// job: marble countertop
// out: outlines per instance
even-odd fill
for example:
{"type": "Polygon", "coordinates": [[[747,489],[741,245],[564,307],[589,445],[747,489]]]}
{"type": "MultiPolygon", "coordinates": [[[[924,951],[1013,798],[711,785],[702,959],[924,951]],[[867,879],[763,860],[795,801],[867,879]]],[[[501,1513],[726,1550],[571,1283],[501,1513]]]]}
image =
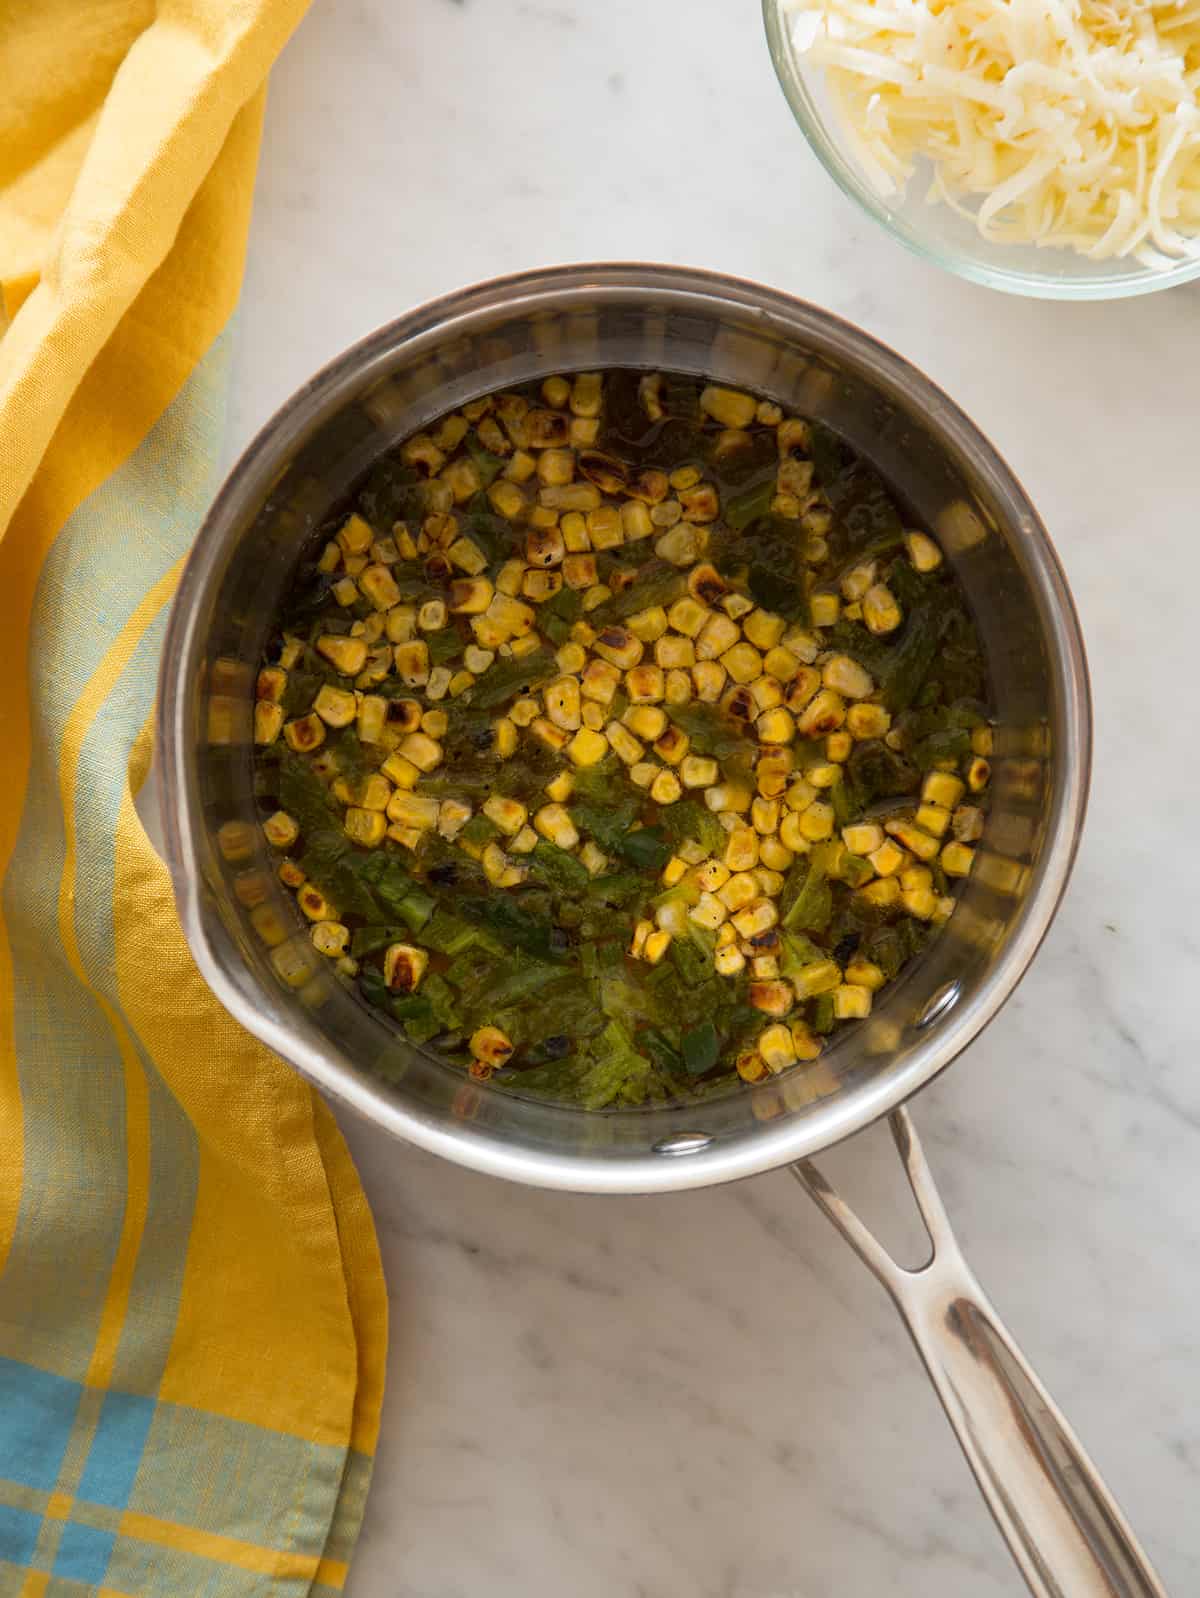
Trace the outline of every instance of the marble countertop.
{"type": "MultiPolygon", "coordinates": [[[[454,285],[548,261],[630,257],[702,264],[767,282],[829,306],[892,344],[951,392],[1005,453],[1046,517],[1074,587],[1090,649],[1099,734],[1090,819],[1071,890],[1041,955],[997,1023],[919,1102],[916,1116],[965,1247],[979,1275],[1103,1470],[1174,1594],[1199,1591],[1200,1081],[1197,1074],[1200,859],[1192,824],[1200,777],[1191,663],[1200,581],[1191,436],[1200,286],[1129,302],[1077,307],[1013,300],[951,279],[907,255],[843,200],[809,154],[775,86],[754,3],[670,0],[318,0],[273,75],[237,356],[231,451],[318,365],[383,320],[454,285]]],[[[882,1292],[784,1173],[672,1199],[592,1199],[514,1188],[449,1167],[350,1120],[345,1126],[375,1210],[392,1296],[393,1331],[383,1436],[350,1598],[643,1594],[671,1598],[999,1598],[1022,1591],[901,1327],[882,1292]]],[[[828,1158],[834,1175],[875,1214],[902,1193],[889,1141],[876,1130],[828,1158]]]]}

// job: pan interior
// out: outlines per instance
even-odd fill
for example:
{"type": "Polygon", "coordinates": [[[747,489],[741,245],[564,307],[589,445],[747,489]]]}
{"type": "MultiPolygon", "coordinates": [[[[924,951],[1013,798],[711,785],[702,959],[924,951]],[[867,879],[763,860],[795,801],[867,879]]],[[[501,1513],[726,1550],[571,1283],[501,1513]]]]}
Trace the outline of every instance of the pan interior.
{"type": "Polygon", "coordinates": [[[258,437],[213,507],[180,588],[166,647],[159,721],[169,853],[185,927],[205,975],[237,1017],[324,1088],[404,1137],[486,1171],[550,1185],[596,1190],[655,1190],[730,1179],[805,1155],[853,1132],[915,1091],[963,1048],[997,1009],[1033,955],[1063,889],[1083,813],[1088,765],[1088,711],[1082,649],[1069,597],[1043,529],[1003,463],[948,400],[896,356],[827,314],[748,284],[669,268],[563,268],[466,291],[380,331],[320,374],[258,437]],[[413,1048],[339,984],[312,949],[260,841],[251,789],[253,679],[266,635],[303,546],[380,454],[445,411],[495,389],[548,374],[618,366],[673,370],[755,390],[798,412],[825,420],[880,471],[954,564],[984,641],[996,718],[992,811],[973,875],[952,918],[926,954],[883,996],[869,1020],[842,1035],[817,1064],[689,1106],[591,1113],[534,1102],[464,1076],[413,1048]],[[275,910],[285,940],[267,946],[264,905],[275,910]]]}

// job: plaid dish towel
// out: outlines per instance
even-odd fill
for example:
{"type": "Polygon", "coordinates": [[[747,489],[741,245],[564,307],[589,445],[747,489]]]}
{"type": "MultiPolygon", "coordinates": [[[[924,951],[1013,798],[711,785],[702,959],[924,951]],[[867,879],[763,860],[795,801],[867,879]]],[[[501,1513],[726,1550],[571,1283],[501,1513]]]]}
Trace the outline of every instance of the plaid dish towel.
{"type": "Polygon", "coordinates": [[[387,1306],[372,1220],[347,1151],[329,1113],[302,1080],[233,1024],[201,984],[177,925],[167,874],[146,839],[133,803],[150,761],[149,721],[165,615],[181,563],[212,492],[227,378],[228,326],[240,285],[267,70],[303,11],[302,0],[17,0],[0,10],[0,791],[0,1593],[19,1595],[301,1595],[339,1590],[361,1518],[382,1395],[387,1306]]]}

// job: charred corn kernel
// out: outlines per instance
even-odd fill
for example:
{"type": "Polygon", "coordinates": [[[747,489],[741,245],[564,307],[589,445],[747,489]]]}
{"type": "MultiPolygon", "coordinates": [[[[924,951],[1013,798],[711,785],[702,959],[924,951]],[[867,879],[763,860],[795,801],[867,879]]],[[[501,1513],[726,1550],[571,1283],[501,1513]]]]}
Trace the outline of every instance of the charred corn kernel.
{"type": "Polygon", "coordinates": [[[948,877],[965,877],[970,873],[974,860],[974,850],[960,842],[953,842],[946,845],[941,852],[940,861],[943,870],[948,877]]]}
{"type": "Polygon", "coordinates": [[[757,1038],[757,1050],[763,1061],[772,1073],[778,1073],[793,1064],[796,1059],[796,1051],[791,1029],[783,1024],[776,1024],[765,1029],[757,1038]]]}
{"type": "Polygon", "coordinates": [[[751,804],[751,820],[754,830],[761,835],[769,835],[777,832],[780,820],[780,805],[778,800],[755,797],[751,804]]]}
{"type": "Polygon", "coordinates": [[[350,936],[349,928],[337,921],[326,921],[315,924],[310,931],[310,939],[317,952],[329,958],[340,958],[347,952],[350,936]]]}
{"type": "Polygon", "coordinates": [[[705,606],[689,596],[683,596],[673,603],[667,613],[668,623],[675,631],[693,639],[703,628],[710,613],[705,606]]]}
{"type": "Polygon", "coordinates": [[[917,825],[936,838],[943,838],[950,824],[950,812],[939,804],[925,803],[917,809],[915,820],[917,825]]]}
{"type": "Polygon", "coordinates": [[[562,673],[577,675],[582,672],[586,664],[587,656],[582,646],[572,641],[568,641],[557,649],[555,659],[562,673]]]}
{"type": "Polygon", "coordinates": [[[787,687],[785,693],[785,704],[795,713],[800,714],[811,702],[821,686],[821,676],[819,671],[810,666],[801,666],[787,687]]]}
{"type": "Polygon", "coordinates": [[[656,529],[669,529],[674,527],[680,520],[682,516],[682,506],[678,500],[672,497],[652,506],[650,510],[650,518],[653,525],[656,529]]]}
{"type": "Polygon", "coordinates": [[[359,579],[359,586],[362,591],[380,611],[386,611],[398,603],[401,597],[400,591],[388,567],[379,563],[366,566],[359,579]]]}
{"type": "Polygon", "coordinates": [[[758,608],[746,616],[742,624],[744,635],[751,643],[764,652],[774,649],[780,642],[786,630],[786,623],[782,617],[758,608]]]}
{"type": "Polygon", "coordinates": [[[721,664],[734,682],[738,684],[749,684],[762,674],[762,657],[750,643],[740,642],[724,653],[721,658],[721,664]]]}
{"type": "Polygon", "coordinates": [[[871,1013],[872,994],[870,989],[861,985],[850,983],[843,983],[833,990],[833,1005],[835,1017],[840,1020],[865,1018],[871,1013]]]}
{"type": "Polygon", "coordinates": [[[589,727],[582,727],[572,738],[565,751],[568,759],[577,767],[587,767],[597,764],[608,752],[608,742],[602,733],[589,727]]]}
{"type": "Polygon", "coordinates": [[[430,667],[428,646],[424,641],[419,640],[395,645],[395,670],[406,686],[413,687],[423,686],[428,680],[430,667]]]}
{"type": "Polygon", "coordinates": [[[884,972],[877,964],[862,958],[855,958],[845,968],[846,983],[864,988],[872,994],[885,986],[886,978],[884,972]]]}
{"type": "Polygon", "coordinates": [[[645,663],[632,668],[625,674],[625,690],[632,704],[658,704],[663,700],[665,691],[665,680],[662,668],[656,664],[645,663]]]}
{"type": "Polygon", "coordinates": [[[791,780],[794,764],[794,754],[791,748],[779,744],[761,749],[755,766],[756,784],[761,795],[767,798],[779,798],[785,793],[791,780]]]}
{"type": "Polygon", "coordinates": [[[351,554],[362,554],[369,548],[374,536],[370,526],[358,513],[352,513],[337,534],[338,543],[345,552],[351,554]]]}
{"type": "Polygon", "coordinates": [[[677,706],[689,703],[692,697],[692,685],[687,672],[680,668],[672,668],[666,671],[665,686],[665,702],[669,705],[677,706]]]}
{"type": "Polygon", "coordinates": [[[606,627],[596,635],[593,645],[594,652],[603,660],[623,672],[640,663],[644,647],[640,639],[622,625],[612,625],[606,627]]]}
{"type": "Polygon", "coordinates": [[[547,718],[556,726],[570,732],[581,729],[581,699],[579,683],[575,676],[564,676],[549,683],[543,691],[543,701],[547,718]]]}
{"type": "Polygon", "coordinates": [[[421,732],[407,734],[399,746],[398,753],[413,764],[422,772],[430,772],[440,763],[443,757],[442,746],[436,740],[421,732]]]}
{"type": "Polygon", "coordinates": [[[855,700],[867,697],[874,689],[874,681],[865,669],[847,655],[834,655],[825,664],[822,674],[822,681],[826,689],[833,690],[845,698],[855,700]]]}
{"type": "Polygon", "coordinates": [[[537,834],[532,826],[526,825],[508,842],[510,851],[520,854],[526,854],[531,852],[535,849],[538,839],[537,834]]]}
{"type": "Polygon", "coordinates": [[[354,797],[358,806],[369,811],[384,811],[392,795],[392,785],[380,772],[374,772],[367,775],[358,786],[354,797]]]}
{"type": "Polygon", "coordinates": [[[266,819],[262,825],[264,836],[273,847],[284,849],[291,847],[299,835],[299,824],[293,817],[283,810],[279,810],[266,819]]]}
{"type": "Polygon", "coordinates": [[[630,631],[644,643],[651,643],[658,639],[667,629],[667,615],[664,607],[656,606],[639,612],[630,617],[627,624],[630,631]]]}
{"type": "Polygon", "coordinates": [[[681,506],[682,516],[686,521],[694,523],[707,523],[715,519],[719,512],[719,499],[716,487],[712,483],[702,482],[692,488],[678,491],[678,500],[681,506]]]}
{"type": "Polygon", "coordinates": [[[668,724],[666,713],[658,705],[636,704],[630,706],[621,717],[622,724],[640,738],[652,742],[664,732],[668,724]]]}
{"type": "Polygon", "coordinates": [[[700,400],[701,409],[724,427],[742,429],[748,428],[754,420],[758,402],[751,396],[741,391],[713,385],[703,388],[700,400]]]}
{"type": "Polygon", "coordinates": [[[870,703],[859,702],[852,705],[847,709],[845,725],[847,730],[855,740],[864,740],[882,737],[891,726],[891,714],[881,705],[870,703]]]}
{"type": "MultiPolygon", "coordinates": [[[[523,484],[533,477],[536,471],[536,458],[523,448],[517,447],[503,469],[502,478],[513,484],[523,484]]],[[[489,499],[493,498],[489,489],[489,499]]],[[[501,510],[499,514],[507,514],[501,510]]]]}
{"type": "Polygon", "coordinates": [[[448,455],[458,448],[469,429],[469,423],[465,417],[457,414],[453,414],[443,419],[437,430],[433,435],[433,441],[438,448],[448,455]]]}
{"type": "Polygon", "coordinates": [[[434,701],[438,701],[445,697],[448,692],[453,673],[448,667],[439,665],[431,670],[425,689],[426,697],[434,701]]]}
{"type": "Polygon", "coordinates": [[[976,806],[960,805],[954,811],[952,817],[952,828],[954,839],[965,844],[976,841],[982,836],[984,825],[984,812],[976,806]]]}
{"type": "Polygon", "coordinates": [[[550,527],[538,528],[531,528],[526,537],[525,548],[525,558],[528,564],[536,568],[549,568],[561,564],[566,552],[565,542],[559,526],[555,525],[550,527]]]}
{"type": "Polygon", "coordinates": [[[513,1044],[503,1031],[494,1026],[482,1026],[471,1035],[469,1042],[470,1050],[475,1059],[494,1068],[502,1067],[513,1053],[513,1044]]]}
{"type": "Polygon", "coordinates": [[[510,837],[515,836],[525,824],[528,817],[527,807],[518,800],[494,793],[486,799],[482,807],[483,813],[501,832],[510,837]]]}
{"type": "Polygon", "coordinates": [[[602,393],[602,375],[598,373],[581,373],[576,375],[572,384],[569,399],[570,409],[573,415],[581,417],[597,417],[600,413],[602,393]]]}
{"type": "Polygon", "coordinates": [[[707,536],[704,529],[690,522],[680,521],[655,540],[655,552],[662,558],[677,566],[690,566],[700,557],[707,543],[707,536]]]}
{"type": "Polygon", "coordinates": [[[811,842],[818,842],[833,837],[835,825],[835,816],[832,807],[821,801],[816,801],[800,814],[799,821],[801,835],[811,842]]]}
{"type": "Polygon", "coordinates": [[[845,715],[845,704],[839,693],[827,687],[819,692],[799,715],[796,722],[798,732],[805,738],[816,738],[837,730],[842,725],[845,715]]]}
{"type": "Polygon", "coordinates": [[[336,920],[336,911],[317,887],[309,881],[297,890],[297,903],[306,917],[311,921],[336,920]]]}
{"type": "Polygon", "coordinates": [[[319,716],[310,713],[285,724],[283,729],[285,741],[294,752],[303,753],[317,749],[325,740],[325,727],[319,716]]]}
{"type": "Polygon", "coordinates": [[[933,539],[920,531],[911,530],[904,532],[904,540],[910,562],[918,572],[926,573],[934,570],[942,563],[942,552],[933,539]]]}
{"type": "Polygon", "coordinates": [[[725,781],[709,787],[705,793],[705,803],[710,810],[718,814],[725,812],[744,812],[749,810],[753,796],[749,788],[743,784],[732,781],[725,781]]]}
{"type": "Polygon", "coordinates": [[[719,700],[727,682],[727,675],[724,667],[716,660],[700,660],[691,669],[691,681],[696,697],[703,702],[714,703],[719,700]]]}
{"type": "Polygon", "coordinates": [[[728,912],[735,913],[745,908],[761,896],[759,883],[755,871],[742,871],[734,874],[715,892],[728,912]]]}
{"type": "Polygon", "coordinates": [[[851,734],[844,729],[827,735],[825,750],[827,762],[843,763],[848,759],[853,747],[853,740],[851,734]]]}
{"type": "Polygon", "coordinates": [[[708,858],[696,868],[696,879],[703,892],[717,892],[729,879],[731,873],[725,864],[715,858],[708,858]]]}
{"type": "Polygon", "coordinates": [[[630,955],[635,958],[640,958],[648,938],[654,930],[654,923],[647,920],[640,920],[635,923],[629,951],[630,955]]]}
{"type": "Polygon", "coordinates": [[[518,638],[531,631],[536,620],[536,613],[532,607],[510,596],[497,594],[493,597],[486,614],[506,632],[509,638],[518,638]]]}
{"type": "Polygon", "coordinates": [[[965,785],[960,779],[949,773],[937,771],[928,773],[922,786],[921,795],[923,801],[953,810],[965,793],[965,785]]]}
{"type": "MultiPolygon", "coordinates": [[[[502,477],[491,484],[487,491],[487,496],[492,509],[505,520],[512,521],[519,520],[526,512],[528,503],[525,493],[511,477],[513,462],[502,477]]],[[[530,460],[530,471],[534,469],[535,463],[530,460]]]]}
{"type": "Polygon", "coordinates": [[[594,556],[590,554],[570,554],[565,557],[562,566],[562,575],[567,586],[575,590],[590,590],[597,586],[597,568],[594,556]]]}
{"type": "Polygon", "coordinates": [[[494,841],[487,844],[482,850],[481,863],[485,876],[492,885],[499,886],[511,863],[502,848],[494,841]]]}
{"type": "Polygon", "coordinates": [[[574,779],[570,772],[564,769],[546,784],[544,791],[550,799],[559,802],[565,802],[572,792],[574,787],[574,779]]]}
{"type": "Polygon", "coordinates": [[[796,724],[790,712],[782,707],[764,711],[756,720],[756,730],[760,743],[782,745],[791,742],[795,736],[796,724]]]}
{"type": "Polygon", "coordinates": [[[765,981],[753,981],[749,984],[748,997],[750,1005],[766,1014],[781,1017],[787,1014],[793,1006],[794,1000],[793,990],[787,982],[778,979],[765,981]]]}
{"type": "Polygon", "coordinates": [[[254,708],[254,742],[261,746],[269,745],[275,741],[282,729],[285,713],[281,705],[265,701],[259,701],[254,708]]]}
{"type": "Polygon", "coordinates": [[[682,787],[676,774],[672,771],[663,769],[657,774],[649,789],[650,797],[659,805],[669,805],[676,802],[682,795],[682,787]]]}
{"type": "Polygon", "coordinates": [[[451,841],[455,839],[472,814],[470,805],[456,799],[446,799],[441,802],[438,813],[437,828],[439,835],[451,841]]]}
{"type": "Polygon", "coordinates": [[[971,792],[975,793],[980,792],[987,787],[991,774],[991,769],[987,760],[977,756],[971,760],[967,770],[967,785],[971,792]]]}
{"type": "Polygon", "coordinates": [[[726,919],[728,912],[726,907],[717,896],[709,892],[702,892],[698,901],[687,913],[688,918],[697,925],[715,931],[726,919]]]}
{"type": "Polygon", "coordinates": [[[901,891],[901,903],[909,915],[922,920],[931,920],[937,911],[938,897],[930,888],[921,888],[901,891]]]}
{"type": "Polygon", "coordinates": [[[818,627],[832,626],[838,621],[841,608],[840,597],[836,594],[824,592],[815,592],[810,597],[810,615],[813,626],[818,627]]]}
{"type": "Polygon", "coordinates": [[[433,797],[397,788],[388,801],[386,813],[388,820],[401,827],[423,831],[436,827],[439,814],[439,801],[433,797]]]}
{"type": "Polygon", "coordinates": [[[859,823],[842,828],[841,836],[844,846],[851,854],[868,857],[885,845],[885,836],[881,827],[874,823],[859,823]]]}
{"type": "Polygon", "coordinates": [[[332,634],[319,636],[316,645],[317,651],[343,675],[352,676],[361,671],[366,661],[368,649],[366,642],[360,638],[332,634]]]}
{"type": "Polygon", "coordinates": [[[899,902],[901,889],[895,876],[888,876],[869,883],[858,891],[858,895],[867,903],[878,909],[893,909],[899,902]]]}
{"type": "Polygon", "coordinates": [[[579,836],[568,812],[562,804],[551,803],[541,807],[534,816],[533,823],[539,833],[563,849],[572,849],[579,843],[579,836]]]}
{"type": "Polygon", "coordinates": [[[733,647],[741,636],[737,623],[717,610],[716,614],[709,609],[708,619],[700,629],[695,646],[698,660],[715,660],[733,647]]]}
{"type": "MultiPolygon", "coordinates": [[[[418,848],[422,841],[424,834],[418,829],[406,827],[398,824],[393,824],[388,827],[387,836],[391,840],[408,849],[414,851],[418,848]]],[[[475,850],[476,858],[480,851],[475,850]]]]}
{"type": "Polygon", "coordinates": [[[689,738],[680,728],[672,724],[667,726],[654,743],[654,751],[662,760],[671,765],[678,765],[686,755],[689,745],[689,738]]]}
{"type": "Polygon", "coordinates": [[[530,731],[547,749],[557,752],[565,749],[569,741],[568,733],[556,726],[546,718],[537,717],[530,724],[530,731]]]}
{"type": "Polygon", "coordinates": [[[627,542],[636,542],[651,536],[655,530],[649,506],[637,500],[626,500],[619,508],[619,523],[622,539],[627,542]]]}
{"type": "Polygon", "coordinates": [[[588,512],[599,508],[601,501],[600,491],[593,485],[586,482],[575,482],[563,485],[545,485],[538,490],[538,503],[544,509],[560,512],[571,511],[588,512]]]}
{"type": "Polygon", "coordinates": [[[676,855],[670,858],[661,872],[660,879],[665,886],[670,887],[675,886],[686,874],[688,870],[687,863],[680,857],[676,855]]]}
{"type": "Polygon", "coordinates": [[[884,878],[891,877],[900,869],[906,858],[904,851],[892,840],[887,839],[878,847],[868,852],[867,858],[879,877],[884,878]]]}
{"type": "Polygon", "coordinates": [[[674,633],[667,633],[657,639],[654,646],[655,659],[658,665],[665,669],[675,669],[682,670],[691,667],[695,661],[695,646],[690,638],[674,633]]]}
{"type": "Polygon", "coordinates": [[[493,725],[494,751],[499,759],[508,759],[515,752],[517,744],[517,731],[515,723],[507,717],[496,719],[493,725]]]}
{"type": "Polygon", "coordinates": [[[777,679],[768,676],[765,672],[743,691],[749,693],[751,701],[757,712],[771,711],[782,705],[784,697],[782,688],[777,679]]]}
{"type": "Polygon", "coordinates": [[[387,821],[382,811],[361,807],[351,807],[346,810],[344,818],[344,830],[347,836],[356,843],[372,849],[382,843],[387,829],[387,821]]]}
{"type": "Polygon", "coordinates": [[[389,611],[385,623],[385,635],[391,643],[405,643],[412,640],[416,629],[416,606],[408,604],[398,605],[389,611]]]}
{"type": "MultiPolygon", "coordinates": [[[[736,976],[745,969],[746,961],[736,943],[728,943],[715,950],[713,958],[714,968],[721,976],[736,976]]],[[[747,1056],[739,1056],[739,1074],[741,1074],[741,1060],[747,1056]]],[[[757,1078],[746,1078],[751,1081],[757,1078]]]]}
{"type": "Polygon", "coordinates": [[[689,789],[704,788],[716,783],[719,773],[718,761],[709,757],[687,754],[681,762],[679,769],[680,779],[684,787],[689,789]]]}
{"type": "Polygon", "coordinates": [[[760,842],[760,870],[763,865],[774,874],[786,873],[794,861],[794,852],[786,846],[778,835],[765,836],[760,842]]]}
{"type": "Polygon", "coordinates": [[[863,620],[868,629],[875,635],[885,635],[895,630],[903,620],[901,609],[893,593],[884,583],[874,583],[862,597],[863,620]]]}
{"type": "Polygon", "coordinates": [[[643,745],[627,728],[617,721],[611,721],[606,725],[605,732],[609,744],[624,764],[631,765],[643,759],[645,752],[643,745]]]}
{"type": "Polygon", "coordinates": [[[416,786],[420,776],[419,768],[401,754],[393,752],[383,763],[380,769],[382,775],[398,787],[410,790],[416,786]]]}
{"type": "Polygon", "coordinates": [[[892,820],[885,823],[885,831],[920,860],[927,861],[932,859],[938,854],[939,840],[911,822],[903,820],[892,820]]]}
{"type": "Polygon", "coordinates": [[[255,693],[256,698],[259,702],[280,703],[286,688],[288,675],[286,670],[276,667],[265,667],[257,674],[255,693]]]}
{"type": "Polygon", "coordinates": [[[740,937],[744,939],[751,939],[775,926],[778,920],[778,912],[774,903],[767,897],[756,899],[733,916],[733,923],[740,937]]]}

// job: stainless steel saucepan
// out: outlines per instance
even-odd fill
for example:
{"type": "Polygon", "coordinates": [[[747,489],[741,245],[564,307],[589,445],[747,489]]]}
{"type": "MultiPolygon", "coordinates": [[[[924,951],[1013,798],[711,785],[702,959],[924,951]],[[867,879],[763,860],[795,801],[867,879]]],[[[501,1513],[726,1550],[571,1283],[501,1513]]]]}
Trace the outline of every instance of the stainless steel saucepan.
{"type": "Polygon", "coordinates": [[[547,269],[456,292],[381,329],[326,367],[269,422],[241,459],[209,513],[180,584],[164,649],[158,721],[164,827],[182,923],[200,969],[226,1008],[324,1091],[401,1138],[478,1170],[534,1185],[600,1193],[651,1193],[721,1183],[787,1165],[887,1288],[911,1332],[973,1471],[1031,1591],[1041,1598],[1144,1598],[1164,1591],[1095,1469],[1008,1334],[960,1255],[904,1104],[969,1044],[1011,994],[1044,937],[1068,878],[1084,815],[1090,756],[1090,708],[1083,646],[1070,594],[1043,525],[1002,459],[950,400],[910,365],[853,327],[816,308],[758,286],[699,271],[615,264],[547,269]],[[993,811],[961,903],[926,955],[883,996],[870,1019],[838,1039],[817,1064],[698,1104],[597,1114],[529,1101],[480,1083],[413,1049],[341,986],[314,952],[263,851],[251,788],[251,709],[255,669],[272,618],[306,538],[384,450],[444,412],[486,392],[555,372],[620,366],[675,370],[753,389],[832,425],[889,479],[947,552],[970,599],[989,659],[996,716],[993,811]],[[811,1156],[887,1115],[933,1246],[928,1265],[901,1270],[822,1177],[811,1156]]]}

